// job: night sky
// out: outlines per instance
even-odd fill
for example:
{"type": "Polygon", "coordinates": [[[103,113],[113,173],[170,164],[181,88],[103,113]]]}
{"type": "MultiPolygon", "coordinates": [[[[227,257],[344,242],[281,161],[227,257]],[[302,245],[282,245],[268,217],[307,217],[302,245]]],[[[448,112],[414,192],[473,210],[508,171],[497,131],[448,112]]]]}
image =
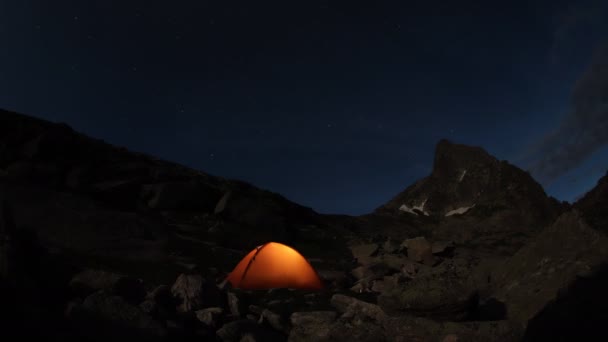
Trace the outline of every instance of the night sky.
{"type": "Polygon", "coordinates": [[[0,107],[54,121],[62,121],[91,136],[221,176],[242,179],[324,213],[365,214],[431,171],[435,143],[441,138],[482,147],[499,158],[531,171],[551,195],[569,202],[591,188],[608,169],[608,55],[603,47],[608,34],[608,5],[606,1],[417,1],[286,1],[271,3],[262,1],[0,0],[0,107]]]}

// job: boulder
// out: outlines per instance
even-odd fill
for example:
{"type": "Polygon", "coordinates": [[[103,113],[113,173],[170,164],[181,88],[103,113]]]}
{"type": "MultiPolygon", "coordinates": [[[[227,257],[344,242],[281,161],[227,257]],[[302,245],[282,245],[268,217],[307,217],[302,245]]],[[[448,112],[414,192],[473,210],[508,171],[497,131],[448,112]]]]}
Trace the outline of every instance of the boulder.
{"type": "Polygon", "coordinates": [[[267,323],[269,326],[278,331],[286,334],[290,334],[289,333],[290,328],[284,318],[279,314],[265,308],[262,312],[258,323],[267,323]]]}
{"type": "MultiPolygon", "coordinates": [[[[509,319],[523,327],[532,319],[551,306],[555,312],[559,312],[559,306],[563,312],[555,317],[552,321],[561,322],[557,317],[562,317],[563,323],[571,327],[576,326],[584,327],[588,330],[603,329],[601,324],[592,327],[589,320],[583,318],[586,310],[594,311],[591,302],[606,303],[604,290],[592,287],[580,292],[596,298],[588,303],[589,305],[570,306],[566,303],[562,306],[555,304],[562,298],[568,298],[578,284],[598,273],[608,262],[608,237],[588,224],[584,215],[576,209],[560,216],[556,222],[542,231],[534,240],[516,253],[492,274],[493,286],[495,290],[493,294],[497,300],[506,304],[509,319]]],[[[582,303],[584,296],[574,302],[582,303]]],[[[548,332],[554,327],[550,326],[545,326],[548,332]]],[[[602,276],[597,281],[601,283],[602,276]]]]}
{"type": "Polygon", "coordinates": [[[345,286],[349,279],[347,273],[343,271],[334,270],[322,268],[316,268],[317,273],[321,280],[326,284],[330,284],[334,286],[341,287],[345,286]]]}
{"type": "Polygon", "coordinates": [[[432,254],[437,255],[445,255],[450,253],[454,248],[454,242],[452,241],[433,241],[432,246],[432,254]]]}
{"type": "Polygon", "coordinates": [[[123,333],[127,336],[135,335],[149,338],[160,339],[166,337],[166,330],[160,323],[155,321],[137,307],[130,304],[120,297],[99,291],[89,296],[83,302],[82,307],[88,315],[85,317],[77,317],[77,319],[85,319],[86,324],[91,324],[99,329],[95,334],[110,334],[110,336],[120,336],[119,334],[123,333]]]}
{"type": "Polygon", "coordinates": [[[121,277],[112,287],[112,293],[121,297],[130,303],[136,305],[142,302],[146,298],[146,293],[144,285],[142,280],[132,277],[121,277]]]}
{"type": "Polygon", "coordinates": [[[220,297],[221,295],[219,289],[212,283],[207,281],[200,275],[193,275],[181,274],[177,279],[171,289],[171,293],[180,300],[180,302],[177,307],[177,312],[188,312],[197,310],[205,306],[213,306],[218,304],[221,302],[220,297]]]}
{"type": "Polygon", "coordinates": [[[103,290],[107,292],[111,292],[112,288],[125,276],[117,273],[96,269],[85,269],[74,276],[70,281],[69,286],[77,295],[88,295],[98,291],[103,290]]]}
{"type": "Polygon", "coordinates": [[[70,281],[69,286],[75,294],[83,297],[100,290],[116,295],[121,297],[130,303],[136,305],[143,301],[146,295],[143,280],[107,271],[95,269],[85,269],[74,276],[70,281]]]}
{"type": "Polygon", "coordinates": [[[222,341],[227,342],[236,342],[241,340],[244,335],[249,334],[255,335],[260,329],[256,321],[247,319],[242,319],[227,323],[220,328],[216,332],[217,337],[222,341]]]}
{"type": "Polygon", "coordinates": [[[419,270],[419,268],[417,264],[411,261],[406,263],[405,262],[400,271],[403,275],[409,278],[415,278],[419,270]]]}
{"type": "Polygon", "coordinates": [[[381,262],[376,262],[374,263],[370,263],[356,268],[351,272],[354,277],[359,280],[370,278],[368,279],[377,279],[381,278],[389,273],[390,270],[385,263],[381,262]]]}
{"type": "Polygon", "coordinates": [[[423,237],[415,237],[417,238],[409,239],[405,240],[402,245],[407,249],[407,255],[411,260],[431,266],[435,263],[432,251],[432,245],[423,237]]]}
{"type": "Polygon", "coordinates": [[[207,326],[214,328],[220,325],[223,316],[225,312],[223,308],[217,307],[213,307],[204,309],[195,312],[196,316],[199,321],[207,326]]]}
{"type": "Polygon", "coordinates": [[[164,310],[173,311],[178,303],[176,299],[173,295],[170,287],[166,285],[159,285],[151,291],[146,295],[146,300],[151,300],[155,302],[158,307],[164,310]]]}
{"type": "Polygon", "coordinates": [[[370,303],[348,296],[340,294],[334,294],[331,299],[331,305],[337,309],[337,311],[343,313],[342,317],[346,316],[349,317],[354,316],[371,318],[376,321],[382,321],[386,316],[383,310],[377,305],[370,303]]]}
{"type": "Polygon", "coordinates": [[[247,334],[242,335],[241,340],[240,338],[239,342],[254,342],[259,341],[254,335],[250,333],[245,333],[247,334]]]}
{"type": "Polygon", "coordinates": [[[352,254],[354,257],[360,264],[365,265],[371,263],[376,258],[374,258],[379,250],[378,244],[371,243],[369,244],[363,244],[351,246],[350,247],[352,254]]]}
{"type": "Polygon", "coordinates": [[[399,242],[394,240],[390,238],[388,238],[382,246],[382,251],[387,254],[389,254],[398,253],[401,248],[401,246],[399,242]]]}
{"type": "Polygon", "coordinates": [[[337,316],[337,313],[333,311],[312,311],[310,312],[296,312],[291,315],[290,320],[292,327],[288,340],[290,342],[296,342],[319,341],[317,342],[331,341],[330,336],[332,325],[336,320],[337,316]]]}
{"type": "Polygon", "coordinates": [[[381,325],[376,322],[360,319],[357,317],[341,318],[331,326],[330,335],[330,341],[346,341],[369,342],[380,342],[387,341],[386,335],[381,325]]]}
{"type": "Polygon", "coordinates": [[[151,299],[147,299],[143,301],[138,305],[143,312],[152,316],[156,315],[156,314],[158,310],[158,306],[156,302],[151,299]]]}
{"type": "Polygon", "coordinates": [[[243,313],[243,305],[240,300],[238,296],[233,292],[227,292],[227,298],[228,306],[230,313],[233,317],[241,317],[243,313]]]}
{"type": "Polygon", "coordinates": [[[405,255],[385,254],[387,255],[382,255],[380,258],[380,262],[384,264],[391,271],[400,271],[406,264],[410,264],[413,262],[412,261],[404,256],[405,255]]]}
{"type": "Polygon", "coordinates": [[[413,315],[441,320],[451,320],[455,321],[462,320],[470,316],[475,309],[478,302],[478,295],[477,290],[470,280],[470,271],[463,265],[452,262],[443,264],[439,269],[435,268],[431,269],[426,273],[422,274],[411,280],[404,286],[395,286],[389,290],[385,290],[378,298],[379,305],[388,312],[408,313],[413,315]]]}

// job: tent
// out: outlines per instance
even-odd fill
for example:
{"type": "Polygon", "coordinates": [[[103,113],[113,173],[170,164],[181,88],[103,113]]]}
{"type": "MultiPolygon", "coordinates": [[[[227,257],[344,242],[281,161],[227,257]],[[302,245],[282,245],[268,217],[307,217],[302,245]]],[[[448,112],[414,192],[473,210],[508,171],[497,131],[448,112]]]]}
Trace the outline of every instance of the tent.
{"type": "Polygon", "coordinates": [[[234,288],[253,289],[291,288],[296,289],[316,290],[324,288],[322,283],[316,272],[305,258],[294,249],[281,243],[270,242],[257,247],[245,256],[228,276],[227,281],[229,281],[234,288]]]}

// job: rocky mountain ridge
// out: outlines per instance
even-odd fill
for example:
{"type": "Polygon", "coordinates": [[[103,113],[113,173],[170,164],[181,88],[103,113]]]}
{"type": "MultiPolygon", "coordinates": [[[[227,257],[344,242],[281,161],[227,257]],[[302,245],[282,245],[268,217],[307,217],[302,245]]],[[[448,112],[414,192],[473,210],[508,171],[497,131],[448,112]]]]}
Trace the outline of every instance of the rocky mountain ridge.
{"type": "Polygon", "coordinates": [[[486,153],[483,149],[440,141],[437,148],[433,172],[369,215],[357,217],[318,214],[283,197],[242,182],[217,177],[103,143],[74,132],[70,127],[0,110],[0,267],[1,325],[6,334],[55,336],[65,339],[105,341],[110,338],[134,338],[148,340],[291,341],[520,341],[568,340],[589,337],[602,331],[606,316],[598,307],[604,307],[608,254],[607,222],[608,174],[588,194],[571,206],[552,200],[527,173],[486,153]],[[326,284],[323,291],[312,292],[287,290],[249,291],[226,288],[221,284],[227,273],[254,246],[272,240],[292,245],[306,257],[326,284]]]}

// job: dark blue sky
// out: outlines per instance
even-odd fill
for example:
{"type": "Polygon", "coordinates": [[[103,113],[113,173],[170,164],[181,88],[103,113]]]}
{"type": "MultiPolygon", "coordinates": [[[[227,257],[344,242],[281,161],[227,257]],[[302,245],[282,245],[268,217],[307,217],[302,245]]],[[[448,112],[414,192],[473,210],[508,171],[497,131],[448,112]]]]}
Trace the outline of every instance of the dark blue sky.
{"type": "MultiPolygon", "coordinates": [[[[589,189],[608,168],[608,151],[601,137],[589,143],[575,162],[566,163],[568,146],[558,146],[564,139],[551,139],[553,131],[568,136],[567,118],[573,115],[572,91],[608,32],[606,5],[599,1],[507,1],[427,1],[412,5],[402,1],[320,1],[284,2],[280,5],[251,1],[147,1],[16,0],[0,2],[0,107],[55,121],[66,122],[78,130],[113,143],[191,166],[215,175],[246,180],[322,212],[358,214],[369,212],[430,171],[435,143],[441,138],[484,147],[491,153],[534,172],[551,195],[569,201],[589,189]]],[[[586,124],[576,133],[584,135],[595,120],[606,120],[605,110],[598,117],[579,115],[586,124]]]]}

